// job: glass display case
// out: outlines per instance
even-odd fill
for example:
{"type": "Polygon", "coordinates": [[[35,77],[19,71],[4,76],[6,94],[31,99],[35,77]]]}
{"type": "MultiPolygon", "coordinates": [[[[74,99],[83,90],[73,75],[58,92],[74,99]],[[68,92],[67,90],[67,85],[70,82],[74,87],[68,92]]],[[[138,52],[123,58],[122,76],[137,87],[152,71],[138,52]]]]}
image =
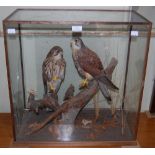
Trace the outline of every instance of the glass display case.
{"type": "Polygon", "coordinates": [[[135,145],[136,141],[139,115],[143,91],[150,37],[152,23],[135,11],[109,10],[82,10],[78,9],[74,10],[42,9],[17,9],[3,21],[7,68],[11,109],[13,124],[14,142],[27,144],[36,143],[47,143],[53,146],[104,146],[113,145],[118,146],[129,145],[135,145]]]}

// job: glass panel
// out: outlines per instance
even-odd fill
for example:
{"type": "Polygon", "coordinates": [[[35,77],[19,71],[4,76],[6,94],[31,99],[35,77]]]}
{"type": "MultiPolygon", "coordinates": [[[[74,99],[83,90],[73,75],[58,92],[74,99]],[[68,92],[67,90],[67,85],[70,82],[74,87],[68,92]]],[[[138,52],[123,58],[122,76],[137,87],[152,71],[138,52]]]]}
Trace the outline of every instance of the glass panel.
{"type": "MultiPolygon", "coordinates": [[[[15,120],[14,125],[15,123],[15,128],[16,134],[19,132],[20,126],[22,122],[22,118],[24,110],[24,97],[23,78],[21,64],[21,51],[20,47],[19,36],[15,35],[7,35],[7,39],[8,53],[9,64],[10,72],[12,97],[13,103],[14,116],[15,120]]],[[[17,27],[17,25],[14,25],[14,27],[17,27]]],[[[18,33],[18,30],[15,31],[18,33]]]]}
{"type": "MultiPolygon", "coordinates": [[[[147,31],[147,27],[144,27],[143,25],[143,31],[139,31],[139,37],[133,36],[131,38],[130,52],[128,69],[126,86],[125,105],[125,110],[127,110],[127,119],[130,127],[134,135],[136,136],[137,133],[136,133],[138,114],[139,107],[140,102],[140,98],[141,90],[144,85],[143,76],[144,70],[145,56],[146,52],[147,38],[146,38],[148,34],[147,31]]],[[[134,25],[133,28],[133,30],[137,31],[140,29],[142,29],[141,26],[134,25]]]]}
{"type": "Polygon", "coordinates": [[[94,22],[134,22],[147,22],[146,20],[136,14],[136,13],[128,11],[92,11],[84,10],[86,11],[75,10],[77,11],[69,10],[40,10],[34,9],[36,10],[19,10],[8,19],[8,20],[21,21],[49,21],[47,22],[53,21],[53,22],[57,21],[61,21],[60,24],[64,24],[63,23],[62,21],[66,21],[70,22],[72,21],[89,22],[93,21],[94,22]],[[132,15],[132,19],[131,17],[132,15]]]}

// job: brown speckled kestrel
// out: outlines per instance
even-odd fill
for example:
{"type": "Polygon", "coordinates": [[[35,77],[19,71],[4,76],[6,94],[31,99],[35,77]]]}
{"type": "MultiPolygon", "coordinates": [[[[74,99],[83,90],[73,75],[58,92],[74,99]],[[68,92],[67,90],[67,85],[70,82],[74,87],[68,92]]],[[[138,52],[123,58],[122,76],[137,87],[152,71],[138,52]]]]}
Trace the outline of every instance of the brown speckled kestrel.
{"type": "Polygon", "coordinates": [[[63,57],[63,50],[62,48],[58,46],[54,46],[49,52],[46,57],[44,61],[43,60],[42,69],[42,74],[45,91],[45,94],[50,93],[57,93],[65,76],[65,71],[66,63],[63,57]]]}
{"type": "Polygon", "coordinates": [[[77,38],[73,38],[71,41],[72,56],[74,61],[75,67],[76,67],[78,72],[82,78],[86,78],[85,79],[82,84],[82,86],[84,86],[88,85],[88,80],[90,80],[94,79],[98,82],[99,86],[100,89],[105,98],[107,99],[108,103],[111,103],[111,97],[109,93],[108,88],[112,90],[118,90],[118,89],[106,75],[105,71],[104,73],[104,68],[100,59],[96,53],[87,47],[85,45],[82,40],[83,39],[77,38]]]}

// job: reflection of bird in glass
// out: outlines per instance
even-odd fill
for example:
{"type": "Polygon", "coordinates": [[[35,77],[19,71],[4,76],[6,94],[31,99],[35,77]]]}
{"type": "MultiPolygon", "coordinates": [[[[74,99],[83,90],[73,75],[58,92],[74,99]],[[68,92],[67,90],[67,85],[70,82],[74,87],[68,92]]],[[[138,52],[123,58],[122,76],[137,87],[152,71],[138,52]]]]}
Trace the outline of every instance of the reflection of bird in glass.
{"type": "Polygon", "coordinates": [[[82,40],[79,38],[73,38],[71,41],[72,56],[73,56],[74,63],[79,73],[82,78],[84,78],[86,79],[82,81],[81,86],[84,87],[88,85],[88,80],[92,80],[93,78],[98,82],[100,90],[108,102],[109,103],[111,103],[111,98],[108,88],[112,90],[118,90],[118,89],[111,81],[106,75],[101,61],[97,54],[93,51],[86,47],[82,40]]]}
{"type": "Polygon", "coordinates": [[[64,80],[65,75],[65,71],[66,63],[63,57],[63,50],[62,48],[58,46],[54,46],[49,52],[46,57],[44,61],[43,60],[42,69],[42,74],[45,91],[45,94],[50,93],[57,93],[63,80],[64,80]]]}

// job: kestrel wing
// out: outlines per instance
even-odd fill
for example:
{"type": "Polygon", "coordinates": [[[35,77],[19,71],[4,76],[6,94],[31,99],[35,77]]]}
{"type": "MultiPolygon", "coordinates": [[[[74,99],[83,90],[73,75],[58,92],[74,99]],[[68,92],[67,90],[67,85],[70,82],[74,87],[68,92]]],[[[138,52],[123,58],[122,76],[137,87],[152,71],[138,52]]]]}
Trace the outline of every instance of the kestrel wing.
{"type": "Polygon", "coordinates": [[[64,59],[63,58],[61,59],[57,62],[58,67],[59,65],[58,73],[57,73],[59,78],[62,80],[64,80],[65,74],[66,63],[64,59]]]}
{"type": "Polygon", "coordinates": [[[61,69],[60,76],[63,81],[65,77],[65,75],[66,63],[64,59],[62,59],[61,65],[61,69]]]}
{"type": "Polygon", "coordinates": [[[81,49],[80,53],[78,57],[78,60],[81,67],[84,71],[90,74],[94,77],[100,74],[100,73],[103,69],[103,66],[101,61],[96,53],[87,48],[83,48],[85,49],[81,49]]]}
{"type": "Polygon", "coordinates": [[[108,88],[114,91],[118,91],[119,90],[117,86],[115,86],[111,80],[105,75],[100,75],[102,76],[96,76],[95,78],[96,80],[101,82],[107,86],[107,88],[108,88]]]}
{"type": "Polygon", "coordinates": [[[59,79],[55,80],[51,80],[51,81],[53,84],[55,88],[56,93],[59,89],[63,80],[64,80],[65,74],[65,70],[66,64],[64,59],[60,59],[56,61],[54,69],[55,68],[54,72],[53,70],[53,76],[57,77],[59,79]]]}
{"type": "Polygon", "coordinates": [[[54,66],[52,65],[54,65],[53,62],[51,58],[46,58],[43,63],[42,67],[43,81],[44,79],[47,83],[47,81],[51,81],[53,74],[54,67],[53,69],[54,66]]]}

